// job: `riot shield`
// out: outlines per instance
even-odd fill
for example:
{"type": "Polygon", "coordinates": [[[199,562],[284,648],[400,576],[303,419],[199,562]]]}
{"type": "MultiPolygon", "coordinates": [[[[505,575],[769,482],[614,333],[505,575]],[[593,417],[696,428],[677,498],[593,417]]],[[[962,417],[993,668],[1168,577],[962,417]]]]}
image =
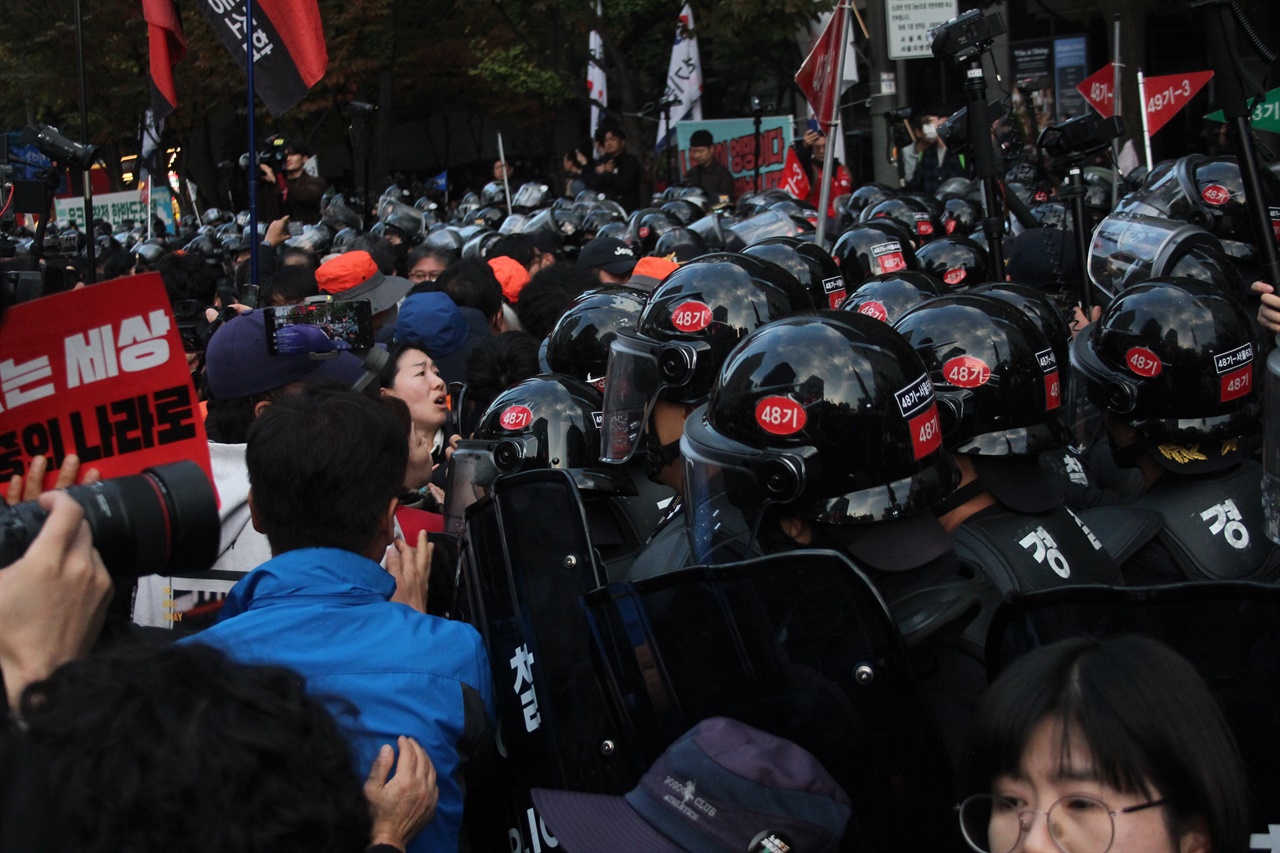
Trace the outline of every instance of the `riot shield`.
{"type": "Polygon", "coordinates": [[[1245,760],[1253,801],[1251,829],[1266,835],[1268,826],[1280,825],[1280,767],[1273,758],[1280,754],[1280,587],[1255,582],[1189,582],[1159,587],[1065,587],[1011,596],[995,613],[986,646],[988,673],[993,680],[1013,659],[1037,647],[1074,636],[1104,637],[1127,633],[1142,634],[1163,642],[1191,662],[1209,686],[1223,710],[1245,760]]]}
{"type": "Polygon", "coordinates": [[[507,796],[508,836],[514,849],[534,851],[555,845],[537,820],[528,792],[531,787],[565,788],[600,793],[624,794],[636,774],[635,768],[622,766],[629,752],[613,748],[621,740],[593,667],[593,643],[579,598],[600,584],[604,574],[594,555],[581,499],[570,473],[556,469],[541,469],[498,477],[486,496],[467,508],[464,568],[470,620],[484,638],[495,678],[501,782],[507,796]]]}
{"type": "Polygon", "coordinates": [[[703,718],[725,715],[795,742],[813,753],[849,794],[854,813],[841,849],[862,851],[951,850],[963,848],[952,813],[951,767],[907,662],[907,655],[882,599],[867,579],[843,555],[832,552],[804,550],[715,567],[695,567],[633,583],[614,584],[586,596],[589,617],[614,699],[627,715],[634,763],[646,768],[675,739],[703,718]]]}

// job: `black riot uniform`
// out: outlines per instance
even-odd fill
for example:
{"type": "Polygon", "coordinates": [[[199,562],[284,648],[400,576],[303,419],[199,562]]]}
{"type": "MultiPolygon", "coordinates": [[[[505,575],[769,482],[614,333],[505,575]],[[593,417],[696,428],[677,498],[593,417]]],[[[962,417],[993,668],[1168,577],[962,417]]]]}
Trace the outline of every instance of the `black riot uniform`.
{"type": "MultiPolygon", "coordinates": [[[[540,356],[544,372],[573,377],[590,385],[604,394],[610,346],[619,333],[633,332],[645,304],[646,293],[628,286],[607,286],[585,292],[564,312],[545,341],[540,356]]],[[[639,532],[642,541],[651,535],[676,499],[676,491],[648,477],[643,451],[620,467],[634,486],[634,495],[621,495],[617,498],[626,508],[632,527],[639,532]]],[[[608,565],[611,575],[619,565],[615,560],[608,565]]]]}
{"type": "Polygon", "coordinates": [[[601,400],[598,390],[568,376],[544,375],[519,382],[499,395],[480,417],[472,440],[461,441],[452,461],[452,475],[447,485],[445,514],[450,530],[457,530],[468,506],[487,494],[498,477],[522,471],[551,468],[567,470],[581,496],[590,536],[610,577],[622,578],[648,531],[638,529],[622,499],[635,495],[635,487],[623,470],[599,464],[601,400]]]}
{"type": "Polygon", "coordinates": [[[934,509],[951,529],[957,551],[988,572],[1002,591],[1024,591],[1074,583],[1120,584],[1121,578],[1116,564],[1086,523],[1063,505],[1061,488],[1040,469],[1039,454],[1067,444],[1067,430],[1061,416],[1061,379],[1053,346],[1029,317],[1009,303],[984,295],[958,294],[933,299],[906,313],[895,326],[925,362],[941,404],[944,443],[961,460],[966,482],[934,509]]]}
{"type": "Polygon", "coordinates": [[[1104,413],[1116,462],[1139,469],[1146,487],[1134,505],[1159,512],[1165,520],[1155,547],[1145,548],[1124,569],[1130,581],[1156,582],[1189,578],[1273,580],[1280,572],[1280,551],[1262,534],[1261,469],[1241,448],[1260,432],[1261,400],[1257,385],[1259,342],[1252,318],[1238,302],[1215,287],[1188,278],[1145,281],[1122,292],[1108,306],[1101,318],[1078,336],[1071,350],[1072,365],[1085,377],[1090,398],[1104,413]]]}
{"type": "Polygon", "coordinates": [[[685,526],[696,563],[729,563],[759,552],[784,552],[804,546],[842,551],[857,563],[881,592],[908,647],[950,748],[959,749],[971,710],[985,686],[979,643],[963,638],[964,628],[1000,601],[1000,592],[988,576],[963,566],[930,506],[953,490],[960,478],[950,454],[942,446],[938,407],[925,365],[900,334],[878,320],[851,312],[820,311],[767,324],[744,340],[725,363],[706,404],[688,417],[683,438],[685,526]]]}
{"type": "MultiPolygon", "coordinates": [[[[705,401],[718,369],[734,346],[756,327],[812,306],[810,296],[793,275],[771,262],[741,255],[718,253],[700,257],[671,273],[650,295],[632,333],[620,332],[612,342],[605,387],[602,460],[622,465],[644,449],[644,463],[653,477],[679,458],[679,439],[662,444],[652,421],[654,407],[660,400],[691,407],[705,401]]],[[[660,522],[652,540],[637,557],[630,577],[646,577],[690,564],[678,507],[660,522]]]]}

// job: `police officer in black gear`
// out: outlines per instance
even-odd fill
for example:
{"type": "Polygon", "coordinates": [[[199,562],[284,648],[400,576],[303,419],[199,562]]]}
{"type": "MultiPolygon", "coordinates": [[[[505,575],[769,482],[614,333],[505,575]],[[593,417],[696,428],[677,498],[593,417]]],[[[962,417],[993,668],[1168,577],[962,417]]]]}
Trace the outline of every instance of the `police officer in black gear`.
{"type": "Polygon", "coordinates": [[[729,563],[762,551],[772,553],[807,548],[838,550],[850,556],[880,590],[914,658],[916,669],[940,714],[944,736],[954,752],[959,749],[971,707],[985,687],[980,641],[965,638],[964,627],[1001,599],[994,582],[960,563],[947,533],[929,508],[955,489],[960,473],[942,444],[939,411],[927,370],[909,344],[887,324],[857,313],[822,311],[774,322],[755,331],[736,348],[720,372],[706,405],[695,410],[686,423],[684,436],[686,525],[696,563],[729,563]]]}
{"type": "Polygon", "coordinates": [[[621,579],[648,531],[637,529],[620,497],[636,494],[634,486],[623,470],[599,462],[601,396],[595,388],[568,376],[544,375],[522,381],[500,394],[479,418],[473,439],[459,442],[446,495],[446,517],[455,522],[463,517],[466,507],[485,494],[496,477],[532,469],[558,468],[570,472],[581,496],[591,538],[607,568],[610,579],[621,579]]]}
{"type": "Polygon", "coordinates": [[[1062,417],[1060,373],[1053,347],[1032,320],[1009,303],[987,296],[957,293],[931,300],[908,312],[894,325],[924,361],[939,399],[944,443],[954,455],[963,477],[958,488],[933,508],[944,528],[951,532],[957,551],[990,574],[1002,591],[1022,591],[1082,582],[1116,585],[1122,581],[1116,564],[1083,520],[1062,504],[1063,490],[1039,465],[1040,453],[1065,446],[1069,437],[1062,417]]]}
{"type": "Polygon", "coordinates": [[[1072,367],[1084,375],[1091,400],[1101,409],[1116,462],[1140,471],[1145,489],[1134,505],[1159,511],[1165,520],[1155,542],[1123,567],[1129,583],[1186,579],[1274,579],[1280,572],[1280,550],[1263,535],[1260,465],[1247,457],[1248,444],[1260,434],[1259,343],[1251,316],[1238,302],[1210,285],[1187,279],[1157,279],[1126,288],[1072,344],[1072,367]]]}
{"type": "MultiPolygon", "coordinates": [[[[603,461],[622,465],[644,446],[648,476],[676,489],[681,482],[680,439],[685,420],[696,405],[705,401],[719,367],[735,345],[751,331],[768,322],[811,307],[810,297],[794,277],[773,263],[746,256],[722,253],[703,256],[674,271],[651,293],[632,334],[620,333],[612,343],[605,388],[603,461]]],[[[682,526],[673,522],[678,506],[663,522],[633,568],[633,573],[660,573],[689,564],[682,526]]]]}
{"type": "MultiPolygon", "coordinates": [[[[570,377],[584,382],[603,394],[606,386],[606,375],[611,344],[618,334],[633,332],[645,305],[645,292],[618,284],[584,292],[562,315],[545,341],[540,356],[543,371],[570,377]]],[[[654,530],[676,497],[673,487],[650,479],[645,463],[645,453],[641,451],[619,469],[631,480],[635,495],[618,497],[626,507],[633,526],[644,540],[654,530]]],[[[610,570],[617,564],[609,562],[610,570]]]]}
{"type": "Polygon", "coordinates": [[[944,294],[942,283],[928,273],[907,271],[872,276],[864,282],[838,306],[840,310],[862,314],[892,325],[904,314],[925,301],[944,294]]]}
{"type": "Polygon", "coordinates": [[[792,273],[810,294],[815,306],[823,308],[837,308],[846,295],[840,269],[830,254],[823,248],[812,242],[806,242],[794,237],[770,237],[756,242],[743,250],[743,254],[763,259],[777,264],[792,273]]]}

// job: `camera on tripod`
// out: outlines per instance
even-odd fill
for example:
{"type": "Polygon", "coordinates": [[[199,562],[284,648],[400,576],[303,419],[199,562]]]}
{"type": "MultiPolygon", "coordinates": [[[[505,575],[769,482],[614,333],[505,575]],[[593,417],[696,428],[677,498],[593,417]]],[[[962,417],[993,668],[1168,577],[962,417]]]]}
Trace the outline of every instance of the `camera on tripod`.
{"type": "Polygon", "coordinates": [[[996,37],[1007,32],[1001,16],[997,13],[984,16],[980,10],[975,9],[958,16],[930,31],[931,49],[934,56],[940,60],[954,64],[964,63],[989,51],[996,37]]]}
{"type": "Polygon", "coordinates": [[[1095,113],[1088,113],[1058,125],[1047,127],[1037,137],[1037,147],[1053,158],[1069,156],[1085,156],[1104,149],[1115,139],[1124,134],[1123,117],[1102,118],[1095,113]]]}

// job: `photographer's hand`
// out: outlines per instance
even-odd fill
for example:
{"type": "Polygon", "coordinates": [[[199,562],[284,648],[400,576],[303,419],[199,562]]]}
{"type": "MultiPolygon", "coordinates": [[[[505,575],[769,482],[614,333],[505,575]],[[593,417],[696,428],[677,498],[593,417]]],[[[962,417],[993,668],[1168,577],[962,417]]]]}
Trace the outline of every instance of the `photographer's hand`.
{"type": "Polygon", "coordinates": [[[291,218],[287,215],[271,222],[268,227],[263,241],[276,248],[289,238],[288,226],[291,218]]]}
{"type": "Polygon", "coordinates": [[[373,820],[370,845],[385,844],[404,850],[407,844],[434,816],[439,795],[435,768],[428,755],[415,739],[400,735],[398,739],[399,753],[398,762],[392,745],[383,745],[371,768],[364,787],[364,792],[373,820]],[[395,777],[387,779],[394,763],[395,777]]]}
{"type": "MultiPolygon", "coordinates": [[[[6,503],[11,506],[28,501],[36,500],[43,492],[43,481],[47,471],[47,458],[41,454],[30,459],[26,480],[15,474],[10,480],[6,496],[6,503]]],[[[54,486],[55,489],[64,489],[76,483],[80,473],[80,459],[74,454],[65,455],[54,486]]],[[[101,481],[101,475],[97,468],[90,468],[85,473],[82,483],[88,485],[101,481]]]]}
{"type": "Polygon", "coordinates": [[[40,504],[50,514],[23,557],[0,571],[0,664],[10,708],[15,708],[26,685],[49,676],[58,666],[87,652],[99,634],[112,592],[112,581],[92,541],[92,536],[81,506],[65,492],[53,491],[39,497],[40,504]]]}
{"type": "Polygon", "coordinates": [[[268,165],[262,162],[259,166],[262,179],[269,183],[274,184],[276,183],[276,175],[273,169],[268,165]]]}
{"type": "Polygon", "coordinates": [[[422,530],[419,534],[416,546],[412,546],[403,539],[396,539],[387,554],[386,564],[388,572],[396,579],[396,589],[390,600],[405,604],[425,615],[427,608],[431,563],[434,545],[428,541],[426,531],[422,530]]]}
{"type": "Polygon", "coordinates": [[[1280,295],[1275,294],[1275,289],[1272,285],[1262,281],[1254,281],[1251,286],[1252,292],[1259,294],[1261,299],[1257,315],[1258,323],[1270,332],[1275,333],[1280,332],[1280,295]]]}

